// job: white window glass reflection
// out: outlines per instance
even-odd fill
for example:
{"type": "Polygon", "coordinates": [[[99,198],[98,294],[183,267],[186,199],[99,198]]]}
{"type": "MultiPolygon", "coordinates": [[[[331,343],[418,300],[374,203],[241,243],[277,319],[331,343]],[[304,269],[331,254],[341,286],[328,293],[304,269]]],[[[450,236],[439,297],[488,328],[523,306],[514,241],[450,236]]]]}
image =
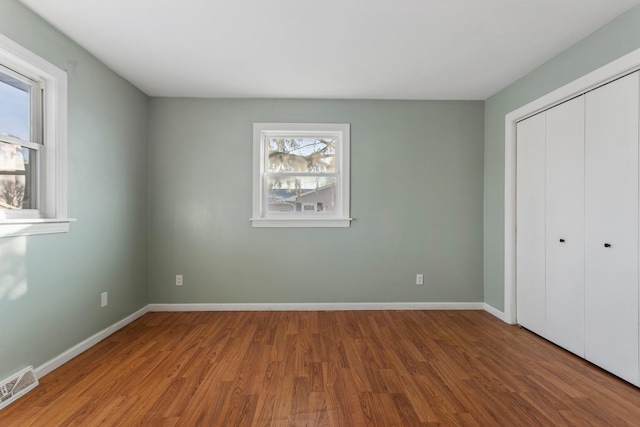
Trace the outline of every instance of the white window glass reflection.
{"type": "Polygon", "coordinates": [[[267,210],[270,212],[298,212],[331,213],[335,211],[336,199],[336,177],[285,176],[271,176],[267,178],[267,210]]]}
{"type": "Polygon", "coordinates": [[[35,209],[34,195],[35,187],[35,162],[36,156],[34,150],[16,145],[0,142],[0,209],[35,209]]]}
{"type": "Polygon", "coordinates": [[[30,96],[31,86],[15,77],[11,71],[3,67],[0,70],[0,134],[16,138],[27,141],[31,139],[30,130],[30,96]]]}

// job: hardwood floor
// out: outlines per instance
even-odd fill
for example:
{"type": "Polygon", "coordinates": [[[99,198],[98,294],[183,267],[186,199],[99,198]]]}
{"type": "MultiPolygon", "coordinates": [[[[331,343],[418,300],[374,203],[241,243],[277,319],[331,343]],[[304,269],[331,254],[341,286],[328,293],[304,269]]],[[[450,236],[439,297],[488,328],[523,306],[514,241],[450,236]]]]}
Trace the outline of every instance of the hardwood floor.
{"type": "Polygon", "coordinates": [[[478,311],[361,311],[353,312],[227,312],[149,313],[48,375],[37,388],[0,412],[0,426],[133,426],[421,426],[434,425],[469,426],[612,426],[637,425],[640,421],[640,390],[519,327],[507,325],[487,313],[478,311]]]}

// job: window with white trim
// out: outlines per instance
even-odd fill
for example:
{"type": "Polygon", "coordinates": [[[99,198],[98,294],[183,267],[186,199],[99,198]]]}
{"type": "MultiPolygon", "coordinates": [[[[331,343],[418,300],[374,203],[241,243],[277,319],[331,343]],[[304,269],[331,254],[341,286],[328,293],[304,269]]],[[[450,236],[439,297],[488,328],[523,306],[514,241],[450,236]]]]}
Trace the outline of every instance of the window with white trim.
{"type": "Polygon", "coordinates": [[[66,209],[66,102],[67,78],[65,72],[5,37],[0,35],[0,237],[63,232],[68,231],[69,225],[66,209]]]}
{"type": "Polygon", "coordinates": [[[349,227],[351,219],[349,215],[349,170],[350,124],[267,123],[254,123],[253,202],[252,227],[349,227]]]}

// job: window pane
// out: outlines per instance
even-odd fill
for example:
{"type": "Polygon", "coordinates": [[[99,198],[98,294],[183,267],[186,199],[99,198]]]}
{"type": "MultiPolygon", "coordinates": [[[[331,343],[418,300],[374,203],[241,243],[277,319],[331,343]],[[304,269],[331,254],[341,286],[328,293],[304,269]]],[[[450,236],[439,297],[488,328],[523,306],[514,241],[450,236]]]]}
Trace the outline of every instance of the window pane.
{"type": "Polygon", "coordinates": [[[35,164],[36,154],[35,150],[30,149],[11,144],[0,142],[0,209],[35,209],[34,189],[35,177],[35,164]]]}
{"type": "Polygon", "coordinates": [[[265,168],[267,172],[280,173],[292,173],[335,172],[335,138],[265,138],[268,155],[267,163],[265,168]]]}
{"type": "Polygon", "coordinates": [[[29,104],[30,98],[30,87],[29,85],[6,74],[0,72],[0,134],[8,135],[19,138],[23,140],[30,140],[30,108],[29,104]]]}
{"type": "Polygon", "coordinates": [[[336,177],[330,177],[322,176],[318,177],[298,176],[276,177],[271,176],[267,178],[267,211],[272,212],[297,212],[301,213],[316,212],[334,212],[336,200],[336,177]]]}

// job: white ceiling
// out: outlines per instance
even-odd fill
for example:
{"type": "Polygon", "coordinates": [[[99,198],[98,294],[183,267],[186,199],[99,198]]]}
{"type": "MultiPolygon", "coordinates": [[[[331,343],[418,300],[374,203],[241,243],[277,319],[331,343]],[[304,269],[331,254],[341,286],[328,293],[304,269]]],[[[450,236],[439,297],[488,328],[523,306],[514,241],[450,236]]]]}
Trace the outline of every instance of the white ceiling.
{"type": "Polygon", "coordinates": [[[81,45],[126,79],[151,96],[213,97],[396,99],[485,99],[637,4],[639,0],[190,0],[19,0],[81,45]]]}

